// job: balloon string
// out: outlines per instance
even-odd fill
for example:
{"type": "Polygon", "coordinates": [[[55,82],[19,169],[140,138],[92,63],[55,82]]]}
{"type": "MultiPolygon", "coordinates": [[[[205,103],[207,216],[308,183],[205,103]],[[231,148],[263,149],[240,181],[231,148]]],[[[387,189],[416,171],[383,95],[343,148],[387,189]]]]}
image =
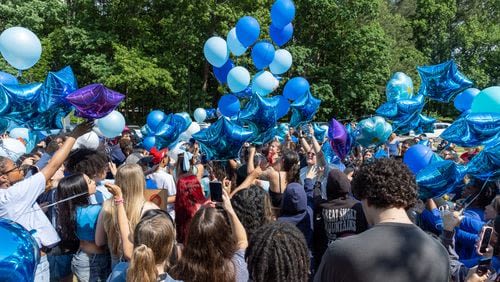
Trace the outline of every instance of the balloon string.
{"type": "Polygon", "coordinates": [[[31,213],[39,211],[41,211],[45,208],[48,208],[59,204],[73,199],[84,195],[88,194],[88,192],[82,192],[84,193],[77,194],[64,199],[60,200],[48,205],[44,206],[43,208],[35,209],[34,210],[23,213],[17,217],[14,221],[16,221],[22,216],[31,213]]]}
{"type": "Polygon", "coordinates": [[[18,72],[17,78],[21,78],[22,76],[22,70],[19,69],[18,72]]]}
{"type": "Polygon", "coordinates": [[[485,189],[486,185],[488,182],[491,176],[490,174],[487,179],[485,181],[480,190],[470,201],[466,201],[466,203],[464,203],[463,209],[465,210],[467,208],[476,200],[483,191],[485,189]]]}

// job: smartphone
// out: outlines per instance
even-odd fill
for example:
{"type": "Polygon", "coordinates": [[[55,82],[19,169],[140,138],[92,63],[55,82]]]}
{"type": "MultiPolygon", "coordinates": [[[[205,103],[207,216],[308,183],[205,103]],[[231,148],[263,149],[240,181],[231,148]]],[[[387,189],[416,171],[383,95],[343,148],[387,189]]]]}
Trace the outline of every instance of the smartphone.
{"type": "Polygon", "coordinates": [[[484,227],[484,229],[482,233],[481,234],[480,244],[478,244],[478,248],[477,250],[478,254],[482,255],[487,252],[487,248],[490,243],[491,236],[493,232],[493,228],[491,227],[484,227]]]}
{"type": "Polygon", "coordinates": [[[488,270],[490,267],[492,259],[491,257],[487,258],[481,258],[479,261],[476,271],[476,273],[480,276],[487,274],[488,270]]]}
{"type": "Polygon", "coordinates": [[[215,202],[221,202],[223,201],[222,196],[223,192],[222,191],[222,183],[220,182],[214,181],[216,182],[210,182],[209,185],[211,200],[215,202]]]}

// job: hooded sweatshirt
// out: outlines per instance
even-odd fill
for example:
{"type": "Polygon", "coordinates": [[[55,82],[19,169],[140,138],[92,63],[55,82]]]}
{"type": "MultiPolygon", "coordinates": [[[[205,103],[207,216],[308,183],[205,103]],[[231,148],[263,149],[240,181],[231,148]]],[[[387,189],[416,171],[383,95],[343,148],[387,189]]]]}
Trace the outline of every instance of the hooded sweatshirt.
{"type": "Polygon", "coordinates": [[[313,211],[308,205],[308,193],[312,198],[312,181],[306,181],[304,186],[298,183],[289,183],[283,194],[281,213],[277,221],[288,222],[294,224],[304,235],[309,248],[311,249],[313,230],[313,211]]]}
{"type": "Polygon", "coordinates": [[[360,202],[355,199],[351,196],[351,187],[350,182],[344,173],[337,169],[333,169],[329,172],[326,186],[327,200],[322,200],[317,187],[314,192],[315,203],[314,218],[313,255],[319,260],[322,256],[328,245],[336,239],[360,233],[367,229],[367,222],[360,202]]]}

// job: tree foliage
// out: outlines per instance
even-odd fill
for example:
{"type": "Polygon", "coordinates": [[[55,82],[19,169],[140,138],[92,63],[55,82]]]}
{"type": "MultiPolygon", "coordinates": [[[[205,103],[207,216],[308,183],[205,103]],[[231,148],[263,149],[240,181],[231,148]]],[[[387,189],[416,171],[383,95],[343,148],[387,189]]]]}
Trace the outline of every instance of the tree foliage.
{"type": "MultiPolygon", "coordinates": [[[[224,37],[242,15],[255,16],[261,25],[261,39],[269,39],[268,30],[272,0],[203,0],[8,0],[0,2],[0,31],[12,26],[23,26],[35,32],[42,41],[43,51],[41,61],[30,70],[23,72],[22,82],[42,81],[48,71],[71,65],[75,72],[80,86],[98,82],[125,94],[127,98],[122,108],[131,122],[143,122],[145,115],[152,109],[162,109],[169,112],[187,111],[192,112],[195,108],[216,106],[219,97],[229,90],[218,84],[202,52],[205,40],[214,35],[224,37]]],[[[500,39],[499,10],[498,0],[295,0],[297,10],[294,25],[295,31],[293,40],[284,47],[292,53],[294,61],[293,68],[285,76],[282,83],[292,76],[304,76],[311,82],[313,94],[323,100],[317,120],[354,118],[370,115],[385,99],[385,85],[391,74],[397,71],[407,72],[412,78],[417,89],[419,82],[415,67],[454,59],[464,73],[474,81],[479,88],[499,84],[500,39]]],[[[450,105],[430,103],[428,109],[447,116],[456,114],[450,105]]],[[[246,57],[236,59],[236,63],[256,72],[250,60],[246,57]]],[[[0,58],[0,69],[15,74],[15,70],[0,58]]]]}

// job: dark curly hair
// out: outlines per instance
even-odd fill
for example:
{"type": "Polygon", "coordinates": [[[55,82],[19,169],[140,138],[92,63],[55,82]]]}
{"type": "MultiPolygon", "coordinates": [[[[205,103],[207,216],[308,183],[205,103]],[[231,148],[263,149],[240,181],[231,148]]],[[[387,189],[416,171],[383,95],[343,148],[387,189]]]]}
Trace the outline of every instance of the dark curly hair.
{"type": "Polygon", "coordinates": [[[360,200],[366,199],[369,205],[373,205],[377,208],[387,208],[392,207],[409,209],[416,203],[417,195],[417,184],[414,176],[407,166],[399,161],[391,158],[382,158],[361,166],[360,170],[354,174],[351,186],[352,191],[355,197],[360,200]]]}
{"type": "Polygon", "coordinates": [[[71,153],[66,163],[66,170],[72,173],[83,173],[92,178],[104,172],[107,168],[108,159],[106,155],[102,152],[90,149],[77,149],[71,153]]]}
{"type": "Polygon", "coordinates": [[[253,185],[246,189],[241,190],[232,197],[231,202],[234,210],[236,214],[245,228],[248,238],[251,238],[256,229],[272,221],[272,206],[268,194],[261,188],[255,185],[253,185]]]}
{"type": "Polygon", "coordinates": [[[245,256],[247,260],[249,275],[251,280],[256,282],[269,281],[282,281],[291,282],[308,280],[308,275],[310,262],[307,245],[304,236],[300,230],[292,224],[284,222],[274,222],[265,225],[258,229],[250,240],[245,256]]]}

